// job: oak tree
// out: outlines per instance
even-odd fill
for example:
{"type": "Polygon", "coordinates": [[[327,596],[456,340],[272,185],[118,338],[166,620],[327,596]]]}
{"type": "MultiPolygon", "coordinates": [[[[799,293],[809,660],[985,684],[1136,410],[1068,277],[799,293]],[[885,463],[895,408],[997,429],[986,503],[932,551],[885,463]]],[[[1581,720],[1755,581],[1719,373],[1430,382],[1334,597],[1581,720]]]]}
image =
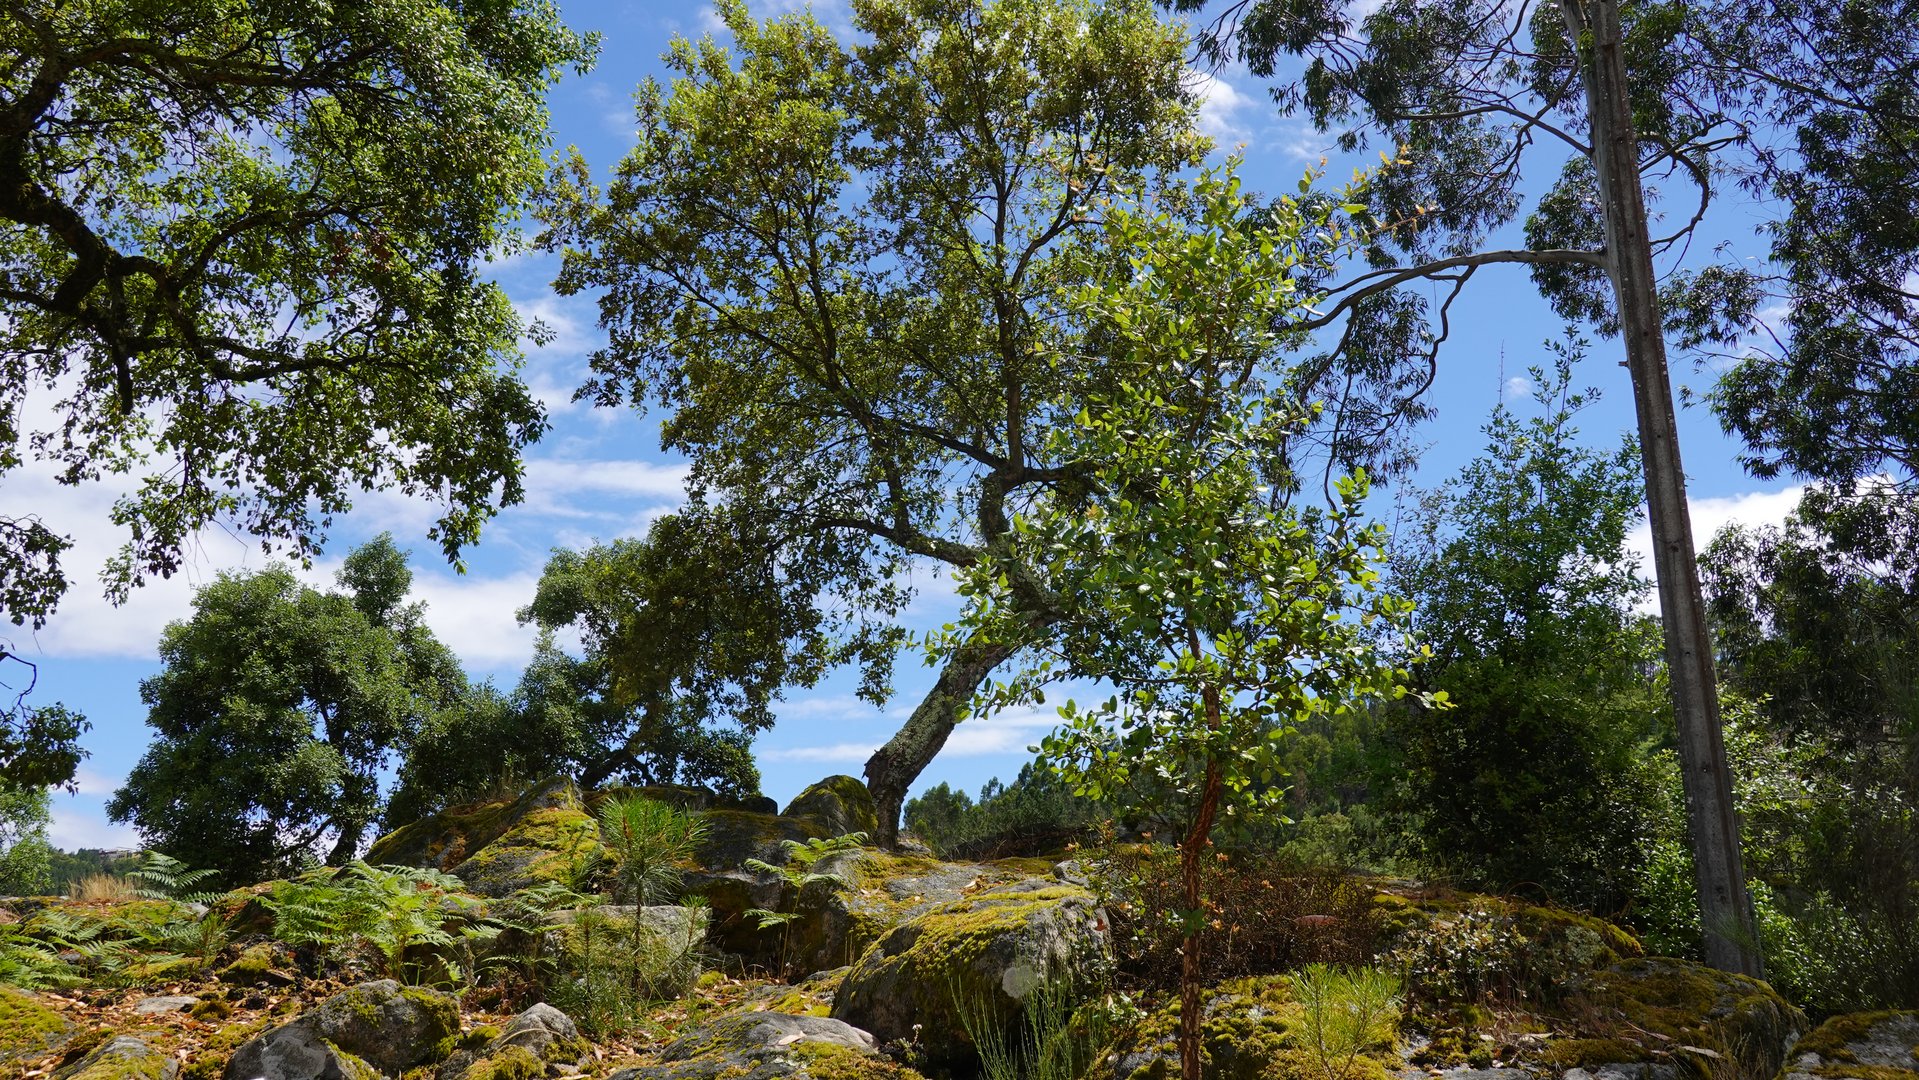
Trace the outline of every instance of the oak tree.
{"type": "MultiPolygon", "coordinates": [[[[219,521],[306,560],[356,491],[387,486],[439,502],[434,535],[450,559],[475,540],[486,517],[521,496],[520,450],[544,429],[543,414],[517,376],[521,325],[501,289],[482,277],[487,254],[511,242],[511,227],[542,175],[547,126],[543,94],[560,69],[589,62],[595,42],[565,28],[546,0],[298,2],[25,2],[0,8],[0,477],[38,458],[66,485],[129,478],[111,517],[131,538],[107,570],[111,596],[177,570],[194,530],[219,521]]],[[[0,514],[0,610],[16,624],[42,625],[68,585],[61,558],[71,542],[35,513],[0,514]]]]}
{"type": "MultiPolygon", "coordinates": [[[[848,46],[806,14],[759,22],[731,0],[719,6],[732,42],[676,40],[666,59],[676,79],[640,87],[638,141],[603,192],[576,159],[570,189],[551,206],[548,243],[567,250],[560,291],[598,291],[610,345],[592,358],[596,377],[583,392],[601,405],[665,406],[664,446],[691,458],[693,487],[763,526],[781,565],[807,567],[826,582],[820,602],[891,617],[908,567],[968,568],[1010,539],[1012,508],[1064,477],[1036,454],[1053,428],[1072,419],[1084,388],[1106,378],[1097,360],[1057,367],[1041,359],[1069,329],[1058,320],[1059,291],[1088,270],[1106,200],[1137,200],[1201,153],[1179,32],[1159,24],[1143,0],[857,0],[851,13],[862,43],[848,46]]],[[[1012,643],[983,641],[956,645],[913,714],[865,768],[880,813],[879,841],[892,844],[907,788],[944,744],[973,688],[1014,651],[1012,643]]],[[[1049,617],[1040,596],[1028,601],[1035,632],[1049,617]]]]}

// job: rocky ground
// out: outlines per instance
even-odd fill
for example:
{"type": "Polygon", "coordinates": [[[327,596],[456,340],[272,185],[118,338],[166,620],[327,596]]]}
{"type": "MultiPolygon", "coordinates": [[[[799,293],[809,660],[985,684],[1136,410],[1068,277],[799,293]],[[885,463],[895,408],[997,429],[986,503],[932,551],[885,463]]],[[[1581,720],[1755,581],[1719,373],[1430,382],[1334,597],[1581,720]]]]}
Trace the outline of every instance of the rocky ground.
{"type": "MultiPolygon", "coordinates": [[[[1167,988],[1121,978],[1137,941],[1116,942],[1113,904],[1085,863],[1034,859],[964,864],[827,844],[827,838],[870,829],[872,810],[856,780],[831,777],[785,808],[719,804],[698,792],[653,791],[704,814],[710,830],[684,885],[698,909],[601,906],[556,913],[538,934],[499,929],[516,900],[555,882],[596,836],[590,801],[562,780],[538,786],[519,798],[436,816],[381,839],[369,861],[447,872],[455,889],[418,885],[465,952],[440,929],[379,954],[352,955],[290,934],[270,888],[225,895],[207,908],[145,899],[91,905],[42,900],[0,902],[0,981],[38,982],[38,989],[0,987],[0,1076],[78,1080],[371,1080],[513,1080],[573,1076],[630,1080],[900,1079],[978,1076],[982,1031],[1016,1040],[1053,1001],[1080,1057],[1053,1060],[1048,1077],[1148,1080],[1176,1075],[1177,1006],[1167,988]],[[541,993],[541,981],[473,974],[530,969],[532,954],[577,949],[582,924],[647,926],[654,943],[681,934],[707,965],[686,994],[592,1037],[541,993]],[[221,929],[199,956],[140,951],[139,941],[178,941],[190,925],[221,929]],[[64,985],[80,970],[108,972],[121,987],[64,985]]],[[[1650,957],[1620,928],[1574,912],[1393,882],[1351,879],[1340,913],[1297,915],[1302,950],[1331,924],[1365,920],[1378,964],[1404,978],[1404,1000],[1385,1031],[1342,1053],[1328,1050],[1326,1001],[1295,967],[1221,977],[1204,996],[1207,1076],[1233,1080],[1919,1080],[1919,1013],[1834,1017],[1817,1028],[1764,984],[1672,958],[1650,957]]]]}

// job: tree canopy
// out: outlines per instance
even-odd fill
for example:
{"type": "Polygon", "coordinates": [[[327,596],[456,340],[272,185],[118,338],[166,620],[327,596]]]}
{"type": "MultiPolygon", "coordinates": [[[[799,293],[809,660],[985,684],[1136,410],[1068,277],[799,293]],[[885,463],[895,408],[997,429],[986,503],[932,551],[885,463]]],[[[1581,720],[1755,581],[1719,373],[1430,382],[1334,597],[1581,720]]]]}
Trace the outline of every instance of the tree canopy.
{"type": "MultiPolygon", "coordinates": [[[[498,505],[521,497],[520,450],[544,430],[541,411],[517,378],[519,323],[503,293],[479,274],[541,177],[547,129],[544,92],[561,68],[587,64],[596,44],[564,27],[544,0],[229,4],[215,0],[165,3],[8,4],[0,21],[0,299],[0,481],[36,456],[69,485],[126,475],[132,484],[111,515],[132,537],[108,570],[111,595],[176,570],[193,531],[218,520],[304,559],[316,551],[326,524],[363,488],[392,486],[442,504],[434,535],[453,558],[498,505]]],[[[70,542],[33,513],[0,515],[0,609],[14,622],[41,625],[68,585],[60,559],[70,542]]]]}
{"type": "Polygon", "coordinates": [[[164,670],[140,684],[155,740],[107,807],[114,820],[132,822],[149,847],[238,881],[289,873],[318,858],[336,866],[353,857],[380,810],[379,774],[390,753],[402,747],[435,713],[459,706],[467,686],[455,660],[421,623],[421,606],[394,604],[411,581],[404,555],[384,536],[352,552],[338,577],[346,591],[325,593],[303,586],[286,567],[223,576],[197,591],[192,618],[168,625],[159,647],[164,670]]]}
{"type": "MultiPolygon", "coordinates": [[[[1062,477],[1041,452],[1049,429],[1072,418],[1082,389],[1105,378],[1097,365],[1050,365],[1041,359],[1070,328],[1058,318],[1061,289],[1097,270],[1104,202],[1135,199],[1196,159],[1195,101],[1184,85],[1183,38],[1137,0],[861,1],[852,18],[868,42],[849,48],[807,14],[757,22],[740,2],[720,5],[733,45],[677,40],[666,58],[676,81],[638,91],[639,141],[603,192],[576,159],[568,191],[551,206],[548,243],[567,250],[560,291],[598,290],[610,346],[595,354],[587,394],[600,405],[669,406],[664,445],[691,458],[693,487],[762,529],[781,563],[823,579],[822,601],[888,619],[898,610],[900,575],[911,565],[971,566],[1009,534],[1009,507],[1062,477]]],[[[866,766],[890,843],[907,787],[946,740],[961,702],[1006,653],[984,646],[958,651],[912,718],[866,766]]]]}

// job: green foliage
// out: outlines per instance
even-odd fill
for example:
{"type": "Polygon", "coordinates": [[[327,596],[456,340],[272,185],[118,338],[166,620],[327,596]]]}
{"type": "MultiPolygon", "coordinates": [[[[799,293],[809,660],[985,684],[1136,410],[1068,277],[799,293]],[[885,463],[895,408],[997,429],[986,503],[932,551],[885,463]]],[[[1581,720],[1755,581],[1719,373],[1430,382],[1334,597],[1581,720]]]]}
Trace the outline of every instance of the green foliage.
{"type": "MultiPolygon", "coordinates": [[[[26,692],[20,690],[0,705],[0,789],[31,789],[54,785],[72,786],[78,764],[88,753],[77,745],[79,736],[92,727],[85,717],[59,703],[45,706],[29,705],[26,692]]],[[[10,660],[31,667],[0,645],[0,664],[10,660]]]]}
{"type": "Polygon", "coordinates": [[[1373,968],[1343,968],[1313,963],[1293,975],[1293,993],[1303,1008],[1303,1019],[1297,1035],[1327,1080],[1347,1080],[1362,1053],[1390,1044],[1396,1034],[1400,1011],[1400,980],[1396,975],[1373,968]]]}
{"type": "Polygon", "coordinates": [[[1815,486],[1780,528],[1728,529],[1706,549],[1703,566],[1714,630],[1729,693],[1727,749],[1738,767],[1738,798],[1751,876],[1764,885],[1762,919],[1772,979],[1795,1000],[1819,1011],[1846,1012],[1906,1005],[1919,993],[1919,616],[1919,514],[1888,492],[1865,498],[1815,486]]]}
{"type": "Polygon", "coordinates": [[[192,893],[187,891],[194,885],[212,876],[215,872],[209,869],[190,869],[177,860],[158,851],[148,851],[138,868],[127,871],[127,878],[136,883],[135,894],[146,899],[204,903],[218,894],[209,892],[192,893]]]}
{"type": "Polygon", "coordinates": [[[50,820],[50,795],[45,788],[35,787],[14,788],[0,783],[0,895],[13,896],[44,895],[53,891],[51,866],[53,850],[47,840],[46,830],[50,820]]]}
{"type": "Polygon", "coordinates": [[[1552,369],[1531,369],[1537,414],[1524,418],[1501,404],[1485,426],[1487,448],[1441,489],[1422,494],[1411,537],[1397,549],[1392,580],[1417,606],[1413,631],[1434,653],[1417,676],[1422,689],[1444,690],[1455,707],[1443,713],[1388,709],[1380,715],[1373,769],[1379,807],[1392,815],[1410,852],[1467,885],[1504,891],[1526,885],[1562,902],[1618,911],[1631,895],[1645,819],[1642,749],[1665,731],[1663,687],[1649,676],[1658,657],[1657,627],[1634,610],[1648,591],[1626,542],[1644,497],[1631,442],[1606,452],[1579,445],[1574,419],[1596,394],[1576,391],[1571,380],[1584,344],[1576,340],[1557,347],[1552,369]]]}
{"type": "Polygon", "coordinates": [[[274,915],[274,937],[292,946],[314,948],[338,962],[366,952],[377,958],[387,977],[415,984],[429,974],[437,981],[462,982],[469,974],[442,958],[429,968],[414,962],[407,954],[415,948],[442,949],[455,943],[463,926],[476,920],[479,903],[466,895],[458,879],[429,869],[373,867],[355,859],[344,867],[319,869],[275,883],[261,901],[274,915]]]}
{"type": "MultiPolygon", "coordinates": [[[[841,42],[810,13],[755,20],[745,4],[730,0],[719,7],[730,41],[676,39],[667,58],[671,84],[648,80],[637,93],[638,141],[603,192],[576,156],[547,210],[547,244],[566,253],[559,292],[602,291],[601,321],[613,344],[596,354],[586,395],[600,405],[664,405],[663,445],[687,457],[706,504],[736,515],[754,557],[815,589],[781,591],[808,610],[779,620],[829,636],[862,670],[861,694],[886,697],[907,565],[920,559],[968,568],[1009,535],[1007,509],[1055,480],[1035,456],[1105,366],[1096,348],[1069,364],[1046,363],[1061,333],[1058,293],[1100,271],[1102,205],[1141,200],[1202,154],[1180,31],[1157,22],[1145,0],[878,0],[853,7],[857,46],[841,42]]],[[[907,740],[869,774],[888,842],[905,792],[941,741],[907,740]]],[[[977,657],[952,667],[960,686],[928,697],[930,728],[942,735],[984,673],[977,657]]]]}
{"type": "Polygon", "coordinates": [[[424,627],[420,605],[401,605],[411,578],[404,557],[384,535],[353,552],[339,578],[346,591],[324,593],[302,586],[285,567],[222,576],[197,592],[193,618],[169,624],[159,647],[164,670],[140,685],[155,740],[107,807],[114,820],[133,822],[150,848],[213,868],[224,883],[234,884],[293,873],[320,857],[337,866],[352,857],[379,811],[378,775],[389,754],[438,711],[458,708],[467,687],[456,660],[424,627]]]}
{"type": "Polygon", "coordinates": [[[614,859],[613,875],[615,898],[642,905],[661,903],[676,893],[683,876],[682,865],[691,859],[706,835],[706,822],[696,815],[656,800],[634,795],[616,795],[608,798],[599,809],[600,840],[614,859]]]}
{"type": "MultiPolygon", "coordinates": [[[[796,899],[801,891],[816,884],[838,889],[851,884],[838,874],[822,872],[815,869],[821,862],[834,855],[859,851],[868,839],[867,834],[855,832],[834,837],[813,838],[803,841],[787,839],[781,841],[785,854],[784,863],[778,865],[751,857],[742,864],[748,869],[777,876],[783,883],[782,904],[789,902],[788,897],[796,899]]],[[[790,925],[797,917],[797,911],[751,908],[742,913],[743,917],[754,919],[760,929],[782,928],[782,961],[790,964],[792,946],[790,925]]]]}
{"type": "MultiPolygon", "coordinates": [[[[1016,518],[1007,558],[990,558],[962,576],[963,628],[934,636],[936,655],[975,638],[1031,647],[1036,655],[1019,675],[981,699],[987,709],[1038,701],[1043,685],[1062,675],[1110,680],[1121,692],[1097,708],[1061,707],[1062,728],[1041,742],[1043,757],[1082,794],[1101,802],[1124,802],[1177,825],[1185,886],[1180,912],[1191,957],[1206,923],[1198,872],[1217,820],[1231,827],[1280,801],[1278,745],[1300,722],[1376,697],[1405,697],[1405,673],[1374,648],[1404,621],[1410,606],[1377,589],[1385,530],[1359,522],[1368,485],[1363,474],[1338,480],[1335,506],[1312,514],[1275,504],[1264,468],[1311,412],[1252,381],[1279,342],[1276,329],[1297,312],[1301,236],[1326,225],[1324,215],[1288,202],[1249,222],[1236,178],[1207,175],[1194,188],[1200,227],[1112,211],[1107,226],[1129,257],[1131,276],[1077,296],[1076,313],[1112,334],[1109,350],[1124,361],[1120,378],[1047,443],[1046,457],[1070,465],[1074,483],[1016,518]],[[1013,580],[1056,599],[1056,619],[1045,641],[1034,645],[1013,580]]],[[[1199,1017],[1190,1015],[1181,1025],[1182,1071],[1192,1080],[1199,1063],[1199,1017]]],[[[1197,968],[1189,964],[1181,988],[1187,1006],[1197,1008],[1197,968]]]]}
{"type": "Polygon", "coordinates": [[[1091,835],[1099,812],[1091,801],[1075,795],[1068,785],[1038,763],[1026,763],[1010,786],[993,779],[982,786],[978,801],[942,782],[905,804],[906,827],[943,859],[966,860],[1051,855],[1091,835]]]}
{"type": "MultiPolygon", "coordinates": [[[[522,327],[503,291],[484,277],[483,261],[504,245],[542,172],[547,130],[544,91],[561,68],[588,63],[595,43],[564,28],[550,4],[228,5],[201,0],[169,6],[91,2],[52,9],[12,5],[0,17],[11,60],[0,80],[8,118],[0,143],[8,175],[0,209],[0,419],[0,476],[19,468],[28,445],[70,484],[127,473],[112,519],[134,538],[107,569],[112,594],[179,570],[196,529],[219,522],[308,558],[357,490],[387,487],[440,500],[443,513],[432,531],[450,557],[473,542],[495,502],[521,498],[519,451],[544,429],[539,407],[516,376],[522,327]],[[55,404],[40,430],[27,427],[29,394],[55,404]]],[[[0,518],[0,608],[16,623],[42,621],[64,591],[63,539],[32,516],[0,518]]]]}
{"type": "MultiPolygon", "coordinates": [[[[695,935],[660,930],[644,918],[611,916],[589,906],[577,910],[565,927],[566,944],[557,958],[551,980],[546,986],[547,999],[571,1016],[585,1033],[596,1036],[623,1033],[643,1019],[648,1004],[682,996],[693,986],[703,969],[695,935]]],[[[699,908],[686,908],[688,919],[699,918],[699,908]]]]}
{"type": "Polygon", "coordinates": [[[1082,989],[1064,978],[1047,978],[1021,997],[1019,1020],[1011,1032],[981,996],[958,986],[951,988],[961,1025],[980,1057],[980,1080],[1081,1080],[1098,1061],[1112,1034],[1112,1019],[1103,1002],[1086,1002],[1082,989]]]}

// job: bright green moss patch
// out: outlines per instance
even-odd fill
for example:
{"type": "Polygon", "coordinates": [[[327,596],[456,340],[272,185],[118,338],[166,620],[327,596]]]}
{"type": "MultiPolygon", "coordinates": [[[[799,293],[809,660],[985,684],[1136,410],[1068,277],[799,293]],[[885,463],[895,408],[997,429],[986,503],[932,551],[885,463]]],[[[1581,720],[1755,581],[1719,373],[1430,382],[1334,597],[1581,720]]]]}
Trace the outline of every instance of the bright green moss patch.
{"type": "Polygon", "coordinates": [[[231,1057],[240,1047],[276,1023],[271,1017],[262,1017],[248,1023],[223,1026],[208,1039],[193,1056],[181,1074],[181,1080],[220,1080],[231,1057]]]}
{"type": "Polygon", "coordinates": [[[540,1059],[523,1047],[509,1046],[490,1056],[474,1062],[460,1076],[460,1080],[535,1080],[545,1074],[545,1065],[540,1059]]]}
{"type": "Polygon", "coordinates": [[[260,981],[272,970],[275,959],[274,947],[266,942],[248,947],[231,963],[217,973],[217,978],[226,983],[242,986],[250,986],[260,981]]]}
{"type": "Polygon", "coordinates": [[[57,1013],[23,994],[0,986],[0,1063],[36,1057],[52,1052],[68,1042],[73,1034],[73,1027],[57,1013]]]}
{"type": "Polygon", "coordinates": [[[820,1043],[800,1043],[792,1048],[793,1055],[813,1080],[923,1080],[920,1073],[885,1059],[844,1046],[820,1043]]]}
{"type": "Polygon", "coordinates": [[[1919,1080],[1919,1033],[1919,1011],[1880,1011],[1834,1016],[1794,1045],[1789,1056],[1793,1062],[1790,1071],[1835,1080],[1919,1080]]]}

